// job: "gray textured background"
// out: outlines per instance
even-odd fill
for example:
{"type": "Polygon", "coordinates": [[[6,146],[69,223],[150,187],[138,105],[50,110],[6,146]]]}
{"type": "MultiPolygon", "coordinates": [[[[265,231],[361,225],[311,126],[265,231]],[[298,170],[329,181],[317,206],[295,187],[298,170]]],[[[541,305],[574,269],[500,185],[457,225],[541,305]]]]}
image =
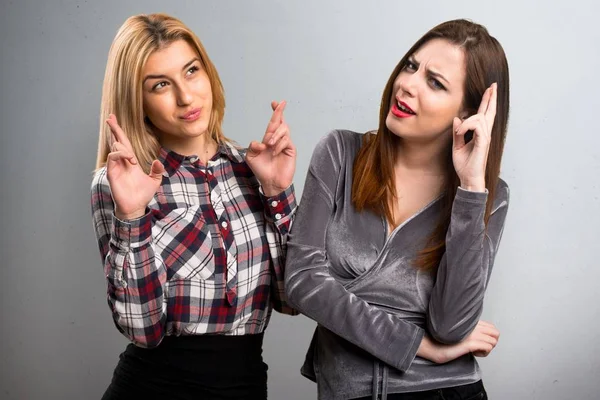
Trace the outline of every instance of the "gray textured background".
{"type": "MultiPolygon", "coordinates": [[[[597,399],[600,387],[599,302],[596,296],[600,279],[597,251],[600,221],[600,143],[598,123],[600,54],[597,21],[600,8],[591,1],[576,0],[553,5],[511,0],[491,4],[478,1],[447,2],[353,1],[232,1],[228,2],[156,1],[2,1],[0,7],[1,100],[0,193],[2,300],[0,399],[97,399],[103,393],[126,341],[113,326],[105,298],[105,284],[90,217],[89,186],[95,159],[101,87],[108,49],[118,27],[132,14],[165,11],[182,19],[200,36],[220,73],[226,89],[227,107],[224,132],[244,144],[261,137],[270,114],[270,99],[288,99],[287,119],[299,151],[296,185],[300,195],[310,155],[317,140],[333,127],[366,130],[376,126],[381,91],[395,64],[414,41],[433,25],[451,18],[466,17],[485,24],[505,47],[511,69],[512,111],[502,175],[512,188],[512,203],[503,240],[487,297],[484,317],[496,323],[503,335],[495,352],[481,363],[491,399],[597,399]]],[[[270,366],[270,396],[274,400],[316,399],[316,388],[298,372],[315,323],[303,317],[274,316],[267,334],[264,354],[270,366]]]]}

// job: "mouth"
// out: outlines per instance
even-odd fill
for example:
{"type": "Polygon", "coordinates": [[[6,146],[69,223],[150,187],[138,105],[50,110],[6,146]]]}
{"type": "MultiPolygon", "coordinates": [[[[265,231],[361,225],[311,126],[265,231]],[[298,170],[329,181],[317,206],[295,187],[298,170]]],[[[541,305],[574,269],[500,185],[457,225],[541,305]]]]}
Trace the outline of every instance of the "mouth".
{"type": "Polygon", "coordinates": [[[391,113],[397,117],[401,118],[405,118],[410,117],[416,115],[416,113],[405,103],[397,99],[396,98],[396,102],[392,105],[391,109],[391,113]]]}
{"type": "Polygon", "coordinates": [[[187,121],[194,121],[199,118],[202,110],[201,108],[195,108],[186,113],[181,116],[181,118],[187,121]]]}

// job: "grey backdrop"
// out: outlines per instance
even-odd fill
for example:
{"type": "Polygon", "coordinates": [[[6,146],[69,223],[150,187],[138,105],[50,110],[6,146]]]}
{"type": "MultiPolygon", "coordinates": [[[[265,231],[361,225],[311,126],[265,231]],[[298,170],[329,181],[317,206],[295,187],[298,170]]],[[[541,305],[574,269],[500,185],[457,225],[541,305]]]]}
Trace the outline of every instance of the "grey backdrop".
{"type": "MultiPolygon", "coordinates": [[[[296,187],[301,192],[311,152],[318,139],[334,127],[363,131],[376,126],[381,91],[395,64],[416,39],[434,24],[464,16],[485,24],[505,47],[511,69],[512,110],[502,176],[511,184],[512,200],[507,226],[487,296],[484,317],[496,323],[503,335],[493,355],[481,362],[491,399],[597,399],[600,390],[598,268],[600,143],[598,85],[600,66],[598,16],[600,9],[593,1],[567,1],[556,5],[510,0],[490,4],[475,0],[459,2],[343,1],[179,2],[143,1],[2,1],[0,11],[1,155],[1,214],[2,298],[0,399],[98,399],[106,386],[126,341],[114,328],[105,299],[105,283],[90,217],[89,186],[95,159],[101,86],[108,49],[118,27],[132,14],[165,11],[179,17],[198,33],[219,71],[227,94],[226,134],[244,144],[261,137],[269,117],[271,99],[288,99],[287,117],[299,152],[296,187]]],[[[298,372],[315,323],[305,318],[274,315],[266,337],[265,356],[270,366],[270,399],[316,399],[316,387],[298,372]]]]}

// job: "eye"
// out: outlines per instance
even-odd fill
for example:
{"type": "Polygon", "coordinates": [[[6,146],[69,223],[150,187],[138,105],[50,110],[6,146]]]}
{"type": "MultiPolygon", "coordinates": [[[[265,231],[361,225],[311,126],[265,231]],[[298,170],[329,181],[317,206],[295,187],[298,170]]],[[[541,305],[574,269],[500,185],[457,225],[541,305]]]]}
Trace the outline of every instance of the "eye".
{"type": "Polygon", "coordinates": [[[187,70],[186,75],[188,75],[188,76],[193,74],[200,69],[199,68],[199,67],[195,65],[191,67],[187,70]]]}
{"type": "Polygon", "coordinates": [[[408,60],[404,68],[404,69],[414,71],[418,70],[417,69],[417,67],[413,61],[408,60]]]}
{"type": "Polygon", "coordinates": [[[446,88],[438,80],[434,78],[430,78],[429,80],[432,87],[437,90],[445,90],[446,88]]]}
{"type": "Polygon", "coordinates": [[[153,85],[151,90],[154,91],[160,90],[168,85],[168,82],[165,81],[161,81],[154,85],[153,85]]]}

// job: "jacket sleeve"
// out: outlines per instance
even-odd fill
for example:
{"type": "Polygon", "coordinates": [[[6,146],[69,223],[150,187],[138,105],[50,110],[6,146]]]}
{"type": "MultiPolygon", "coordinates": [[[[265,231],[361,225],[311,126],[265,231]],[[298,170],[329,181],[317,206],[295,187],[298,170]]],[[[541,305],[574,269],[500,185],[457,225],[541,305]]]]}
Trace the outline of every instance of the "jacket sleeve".
{"type": "Polygon", "coordinates": [[[477,324],[483,309],[484,296],[502,235],[509,204],[509,188],[501,179],[496,192],[496,200],[486,229],[484,222],[484,216],[489,193],[470,192],[459,188],[454,200],[450,224],[446,238],[446,251],[438,267],[436,281],[433,287],[428,308],[427,323],[428,331],[436,341],[448,344],[458,343],[467,337],[477,324]]]}

